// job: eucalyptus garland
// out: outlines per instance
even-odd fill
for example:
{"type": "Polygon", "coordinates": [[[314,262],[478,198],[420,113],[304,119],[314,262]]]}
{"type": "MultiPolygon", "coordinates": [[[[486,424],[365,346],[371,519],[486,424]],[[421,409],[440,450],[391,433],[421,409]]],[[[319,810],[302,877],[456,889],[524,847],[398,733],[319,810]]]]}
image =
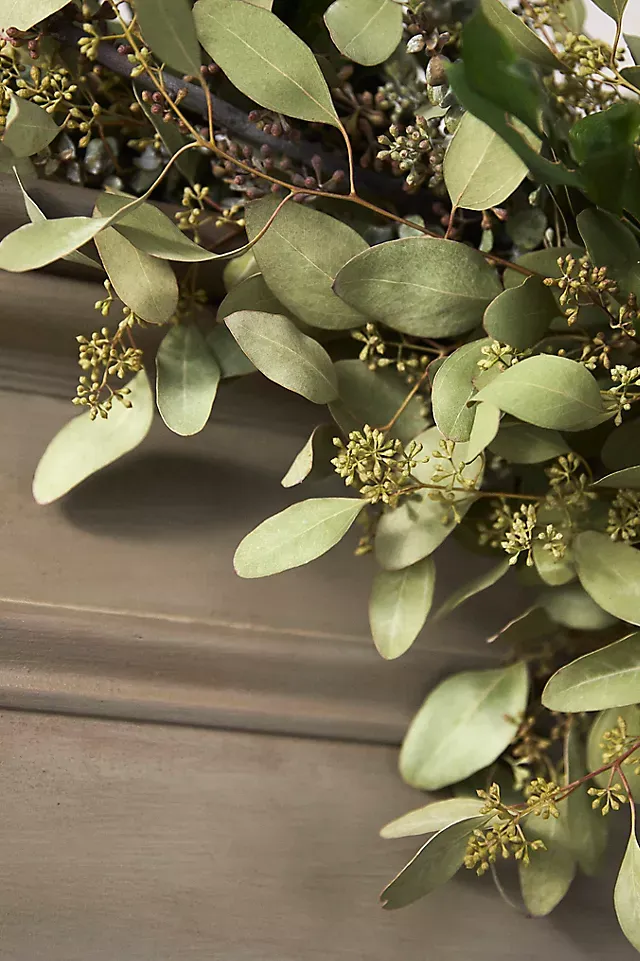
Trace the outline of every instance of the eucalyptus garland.
{"type": "Polygon", "coordinates": [[[628,817],[631,831],[612,899],[624,935],[640,951],[640,857],[633,800],[640,800],[640,514],[640,64],[640,38],[622,35],[626,0],[595,0],[612,21],[613,47],[583,34],[583,0],[333,0],[178,0],[0,1],[0,163],[23,193],[28,222],[0,242],[0,268],[23,273],[67,258],[104,279],[95,331],[78,331],[80,375],[73,403],[81,409],[45,450],[34,479],[34,498],[47,505],[143,441],[157,409],[170,431],[191,436],[206,426],[221,381],[257,373],[319,406],[318,424],[292,464],[282,466],[287,489],[333,474],[344,480],[344,496],[302,498],[246,535],[234,557],[240,577],[263,577],[309,563],[357,528],[356,555],[373,553],[377,564],[369,608],[372,639],[384,659],[401,657],[424,629],[482,590],[520,578],[534,589],[532,604],[492,639],[502,656],[501,667],[450,675],[430,693],[408,729],[399,759],[402,778],[417,789],[450,793],[387,824],[383,837],[427,836],[426,842],[381,895],[385,908],[400,908],[430,893],[464,868],[492,875],[503,897],[502,860],[517,862],[523,911],[546,916],[565,896],[577,870],[594,875],[606,852],[609,814],[628,817]],[[485,572],[432,611],[438,548],[451,535],[487,556],[485,572]],[[100,188],[93,215],[48,220],[29,194],[36,176],[100,188]],[[143,326],[158,329],[154,389],[137,335],[143,326]],[[201,279],[223,263],[227,294],[221,303],[209,303],[201,279]],[[174,202],[174,219],[151,202],[174,202]]]}

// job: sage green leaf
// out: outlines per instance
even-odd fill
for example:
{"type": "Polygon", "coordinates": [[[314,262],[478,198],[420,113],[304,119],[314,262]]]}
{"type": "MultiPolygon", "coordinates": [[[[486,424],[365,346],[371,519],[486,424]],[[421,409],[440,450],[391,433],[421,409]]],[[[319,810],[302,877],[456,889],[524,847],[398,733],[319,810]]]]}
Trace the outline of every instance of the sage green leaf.
{"type": "Polygon", "coordinates": [[[162,341],[156,354],[156,396],[158,409],[166,426],[179,435],[190,436],[202,430],[208,421],[221,377],[220,369],[202,334],[196,326],[180,324],[171,328],[162,341]]]}
{"type": "Polygon", "coordinates": [[[284,316],[257,311],[241,311],[228,316],[225,322],[239,346],[257,368],[269,379],[291,391],[298,393],[315,403],[327,403],[338,396],[338,381],[331,359],[325,350],[318,342],[302,333],[290,319],[284,316]]]}
{"type": "Polygon", "coordinates": [[[90,476],[136,447],[144,440],[151,426],[154,410],[153,396],[146,372],[140,371],[127,385],[132,392],[127,396],[133,407],[128,408],[116,401],[106,419],[99,417],[92,421],[88,411],[74,418],[63,427],[48,445],[36,469],[33,484],[33,496],[38,504],[48,504],[58,499],[90,476]]]}
{"type": "Polygon", "coordinates": [[[402,6],[392,0],[335,0],[325,12],[324,20],[334,43],[341,53],[350,60],[369,66],[381,63],[389,58],[402,38],[402,6]]]}
{"type": "Polygon", "coordinates": [[[527,175],[527,166],[494,130],[468,112],[463,117],[448,147],[444,162],[444,178],[453,206],[474,210],[485,210],[500,204],[508,198],[527,175]]]}
{"type": "MultiPolygon", "coordinates": [[[[385,570],[399,570],[409,566],[434,552],[454,529],[457,523],[455,515],[448,505],[432,498],[434,490],[424,489],[411,498],[404,498],[397,507],[386,510],[381,516],[376,530],[375,543],[376,559],[385,570]]],[[[464,517],[474,500],[474,490],[480,486],[483,474],[482,462],[469,463],[466,456],[467,444],[457,444],[453,454],[453,462],[471,484],[470,491],[454,492],[453,497],[458,518],[464,517]]],[[[415,440],[423,446],[423,455],[429,458],[426,463],[421,462],[411,471],[416,482],[437,487],[433,482],[434,474],[438,468],[439,460],[431,456],[433,451],[438,451],[442,436],[437,428],[433,427],[418,435],[415,440]]]]}
{"type": "Polygon", "coordinates": [[[455,797],[429,803],[425,806],[412,810],[400,817],[390,822],[381,829],[380,836],[386,839],[393,839],[427,834],[437,832],[460,821],[477,816],[482,802],[471,797],[455,797]]]}
{"type": "Polygon", "coordinates": [[[431,838],[425,844],[399,874],[383,891],[381,897],[382,906],[388,910],[394,910],[408,905],[427,895],[451,879],[463,864],[468,840],[474,830],[484,825],[487,821],[487,815],[468,818],[445,827],[431,838]]]}
{"type": "Polygon", "coordinates": [[[635,832],[635,818],[632,822],[632,830],[623,860],[621,864],[614,891],[614,905],[619,924],[624,935],[636,950],[640,952],[640,849],[635,832]]]}
{"type": "Polygon", "coordinates": [[[467,582],[451,594],[440,607],[433,616],[434,621],[444,618],[465,601],[494,585],[505,575],[510,568],[509,559],[505,558],[479,576],[467,582]]]}
{"type": "Polygon", "coordinates": [[[364,500],[353,498],[334,497],[309,499],[291,506],[264,521],[243,539],[235,552],[234,561],[235,570],[241,578],[254,578],[268,576],[306,564],[327,552],[342,539],[366,504],[364,500]]]}
{"type": "Polygon", "coordinates": [[[207,52],[222,69],[234,86],[261,106],[292,117],[313,122],[320,122],[340,126],[325,79],[311,50],[280,20],[269,10],[235,0],[198,0],[193,9],[198,38],[207,52]]]}
{"type": "MultiPolygon", "coordinates": [[[[631,489],[635,490],[640,489],[640,465],[623,469],[607,475],[593,482],[592,487],[618,488],[631,489]]],[[[639,455],[634,453],[635,458],[638,459],[639,455]]]]}
{"type": "Polygon", "coordinates": [[[533,554],[534,566],[540,578],[545,584],[555,587],[563,586],[576,578],[575,568],[572,561],[571,549],[567,548],[562,558],[554,558],[551,551],[545,549],[544,543],[538,540],[534,543],[533,554]]]}
{"type": "MultiPolygon", "coordinates": [[[[338,382],[338,399],[329,404],[330,413],[345,435],[366,425],[382,427],[390,421],[405,400],[408,392],[407,386],[396,373],[390,370],[371,371],[360,359],[338,361],[335,366],[338,382]]],[[[407,443],[425,428],[425,422],[420,401],[414,396],[393,426],[393,435],[407,443]]]]}
{"type": "Polygon", "coordinates": [[[489,403],[483,402],[476,405],[475,414],[467,451],[467,456],[470,462],[472,461],[490,445],[496,436],[500,426],[501,412],[497,407],[489,403]]]}
{"type": "Polygon", "coordinates": [[[283,305],[270,290],[261,274],[258,273],[241,281],[228,292],[218,309],[217,316],[218,323],[224,320],[230,315],[239,311],[253,310],[275,314],[285,314],[286,310],[283,305]]]}
{"type": "Polygon", "coordinates": [[[423,790],[435,790],[462,780],[496,760],[512,740],[527,703],[529,684],[526,665],[519,661],[511,667],[459,673],[448,677],[431,692],[412,721],[405,737],[400,754],[400,774],[407,784],[423,790]]]}
{"type": "MultiPolygon", "coordinates": [[[[587,742],[587,766],[589,771],[597,770],[606,763],[602,752],[611,746],[604,740],[604,733],[617,728],[620,717],[626,724],[629,735],[636,736],[640,731],[640,708],[635,705],[618,708],[614,708],[600,713],[596,717],[590,730],[587,742]]],[[[640,773],[635,773],[640,753],[635,753],[632,757],[631,763],[625,764],[624,769],[636,804],[640,803],[640,773]]],[[[600,788],[607,788],[611,771],[607,770],[596,776],[593,780],[600,788]]]]}
{"type": "MultiPolygon", "coordinates": [[[[25,189],[16,171],[16,178],[22,194],[26,211],[31,223],[39,223],[47,220],[45,215],[25,190],[25,189]]],[[[78,251],[73,251],[64,258],[65,260],[100,270],[101,266],[95,261],[78,251]]]]}
{"type": "MultiPolygon", "coordinates": [[[[547,70],[555,70],[560,68],[561,64],[544,41],[526,25],[522,19],[514,14],[499,0],[480,0],[480,6],[489,23],[501,34],[517,57],[527,60],[547,70]]],[[[614,3],[622,0],[613,0],[614,3]]]]}
{"type": "Polygon", "coordinates": [[[17,157],[30,157],[47,147],[58,134],[60,129],[51,115],[35,103],[17,96],[11,92],[9,109],[2,141],[13,153],[17,157]]]}
{"type": "Polygon", "coordinates": [[[405,653],[411,646],[422,629],[432,604],[436,571],[432,558],[428,557],[400,571],[380,571],[374,578],[369,604],[369,619],[373,640],[378,651],[384,659],[394,659],[405,653]]]}
{"type": "Polygon", "coordinates": [[[469,440],[477,409],[469,403],[477,392],[471,379],[479,373],[478,362],[483,359],[482,349],[489,341],[484,339],[466,344],[460,347],[447,357],[438,369],[433,380],[432,395],[432,413],[437,426],[445,438],[464,443],[469,440]]]}
{"type": "Polygon", "coordinates": [[[41,221],[24,225],[4,237],[0,243],[0,269],[12,272],[25,272],[39,268],[65,257],[94,238],[109,222],[108,218],[93,218],[80,216],[41,221]]]}
{"type": "Polygon", "coordinates": [[[67,4],[68,0],[26,0],[0,0],[0,29],[5,30],[9,27],[15,27],[21,31],[26,31],[42,20],[59,10],[67,4]]]}
{"type": "Polygon", "coordinates": [[[626,421],[614,429],[604,442],[601,453],[601,458],[605,467],[616,472],[623,469],[638,466],[640,461],[640,420],[626,421]]]}
{"type": "Polygon", "coordinates": [[[334,471],[330,460],[337,454],[333,442],[335,434],[335,428],[331,425],[320,425],[313,430],[310,436],[295,458],[281,482],[282,487],[289,488],[295,486],[306,480],[313,480],[324,479],[334,471]]]}
{"type": "Polygon", "coordinates": [[[628,2],[628,0],[593,0],[602,11],[613,19],[619,22],[621,21],[628,2]]]}
{"type": "Polygon", "coordinates": [[[233,259],[227,263],[223,270],[223,281],[226,291],[229,292],[245,280],[259,274],[259,268],[252,249],[233,259]]]}
{"type": "MultiPolygon", "coordinates": [[[[558,260],[570,254],[577,259],[585,254],[584,249],[576,246],[562,246],[543,249],[524,254],[516,260],[515,264],[536,272],[544,277],[558,278],[563,274],[558,264],[558,260]]],[[[527,280],[526,276],[512,269],[506,269],[504,276],[504,283],[506,289],[523,284],[527,280]]]]}
{"type": "Polygon", "coordinates": [[[585,711],[596,711],[639,703],[640,699],[640,633],[633,633],[608,646],[582,656],[561,668],[549,680],[542,694],[542,703],[551,710],[566,713],[577,713],[585,711]]]}
{"type": "Polygon", "coordinates": [[[558,314],[558,309],[550,288],[544,285],[539,277],[528,277],[523,284],[503,291],[488,307],[484,316],[484,327],[490,337],[505,344],[509,344],[519,350],[525,350],[536,345],[549,328],[550,323],[558,314]]]}
{"type": "Polygon", "coordinates": [[[640,259],[640,246],[634,234],[615,216],[606,211],[586,207],[577,217],[577,225],[591,261],[594,265],[607,267],[609,276],[615,279],[623,290],[630,290],[629,279],[636,273],[640,259]]]}
{"type": "Polygon", "coordinates": [[[544,819],[540,816],[530,815],[525,819],[523,826],[525,835],[530,840],[542,839],[547,849],[531,852],[529,864],[518,863],[522,897],[529,913],[534,917],[542,917],[550,914],[566,895],[575,876],[576,864],[572,849],[565,808],[559,804],[560,817],[544,819]]]}
{"type": "Polygon", "coordinates": [[[463,244],[442,239],[422,238],[407,238],[379,244],[354,257],[337,275],[334,288],[341,298],[373,319],[408,334],[426,337],[452,337],[478,326],[485,308],[501,289],[495,273],[479,252],[463,244]]]}
{"type": "Polygon", "coordinates": [[[94,237],[103,266],[118,297],[132,310],[145,321],[158,324],[167,323],[175,313],[178,302],[178,287],[175,275],[169,264],[141,251],[112,227],[108,227],[94,237]]]}
{"type": "MultiPolygon", "coordinates": [[[[255,256],[267,284],[275,295],[291,312],[310,325],[327,329],[347,329],[364,325],[362,313],[346,304],[334,293],[332,286],[338,272],[352,257],[369,248],[366,243],[354,229],[328,215],[301,204],[289,203],[283,207],[263,237],[253,248],[255,256]]],[[[280,202],[276,197],[269,196],[248,205],[246,209],[247,233],[251,241],[264,226],[280,202]]]]}
{"type": "Polygon", "coordinates": [[[512,422],[502,424],[496,437],[490,446],[492,452],[512,463],[523,464],[541,463],[566,453],[570,451],[570,447],[559,432],[542,428],[529,424],[512,422]]]}
{"type": "Polygon", "coordinates": [[[138,24],[145,42],[158,59],[182,75],[199,75],[201,61],[199,45],[189,0],[136,0],[135,10],[138,24]]]}
{"type": "Polygon", "coordinates": [[[640,553],[629,545],[613,541],[605,534],[594,531],[584,531],[577,536],[573,545],[573,550],[578,576],[583,587],[600,607],[614,616],[633,624],[640,625],[640,553]]]}
{"type": "Polygon", "coordinates": [[[607,419],[597,382],[593,376],[584,366],[570,359],[553,355],[538,355],[526,359],[507,369],[477,394],[477,400],[492,402],[503,411],[517,417],[523,421],[543,428],[573,431],[585,430],[595,426],[607,419]]]}
{"type": "Polygon", "coordinates": [[[256,369],[240,348],[228,329],[223,324],[216,324],[214,328],[208,333],[206,338],[208,347],[213,354],[220,369],[222,379],[254,373],[256,369]]]}
{"type": "Polygon", "coordinates": [[[601,608],[579,584],[570,584],[566,586],[560,586],[545,592],[540,596],[539,603],[554,622],[570,629],[583,631],[594,630],[601,630],[614,624],[617,620],[601,608]]]}
{"type": "MultiPolygon", "coordinates": [[[[598,873],[606,850],[608,835],[608,823],[599,810],[592,807],[592,799],[587,793],[588,782],[569,795],[563,803],[567,805],[567,817],[571,850],[581,869],[587,875],[592,876],[598,873]]],[[[565,764],[565,784],[571,783],[583,777],[588,773],[585,754],[585,747],[579,734],[578,727],[575,722],[570,725],[566,736],[564,756],[565,764]]]]}

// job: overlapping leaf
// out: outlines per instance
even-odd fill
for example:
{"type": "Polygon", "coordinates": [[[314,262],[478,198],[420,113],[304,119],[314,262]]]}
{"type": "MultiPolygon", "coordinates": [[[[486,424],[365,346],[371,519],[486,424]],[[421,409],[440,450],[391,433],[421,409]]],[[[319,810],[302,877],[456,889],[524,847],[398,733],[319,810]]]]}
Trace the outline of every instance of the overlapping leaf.
{"type": "Polygon", "coordinates": [[[478,362],[483,358],[482,349],[489,341],[485,339],[461,346],[446,358],[437,371],[433,380],[432,395],[432,411],[437,427],[446,438],[459,442],[469,441],[476,413],[475,406],[470,403],[477,391],[473,384],[473,377],[479,373],[478,362]]]}
{"type": "Polygon", "coordinates": [[[166,425],[176,433],[186,437],[202,430],[208,421],[216,395],[221,375],[219,365],[200,331],[193,325],[181,324],[173,327],[165,336],[156,354],[156,394],[158,409],[166,425]]]}
{"type": "Polygon", "coordinates": [[[47,147],[60,131],[52,116],[35,103],[12,94],[2,142],[19,158],[32,156],[47,147]]]}
{"type": "Polygon", "coordinates": [[[574,660],[557,671],[546,685],[542,697],[543,704],[551,710],[566,713],[601,710],[634,704],[640,702],[640,634],[634,633],[612,644],[574,660]]]}
{"type": "Polygon", "coordinates": [[[454,206],[475,210],[485,210],[500,204],[510,196],[527,174],[527,167],[520,158],[497,133],[470,113],[465,113],[448,147],[444,162],[444,178],[449,195],[454,206]]]}
{"type": "Polygon", "coordinates": [[[402,37],[402,6],[392,0],[335,0],[325,12],[324,20],[335,45],[345,57],[358,63],[369,66],[381,63],[391,56],[402,37]]]}
{"type": "Polygon", "coordinates": [[[488,307],[484,316],[484,326],[489,336],[496,340],[521,350],[533,347],[547,331],[551,322],[559,313],[551,290],[537,277],[526,278],[523,284],[503,291],[488,307]]]}
{"type": "Polygon", "coordinates": [[[400,571],[381,571],[374,578],[369,604],[369,618],[372,636],[377,649],[385,659],[394,659],[405,653],[413,644],[424,624],[431,607],[435,583],[435,563],[428,557],[400,571]]]}

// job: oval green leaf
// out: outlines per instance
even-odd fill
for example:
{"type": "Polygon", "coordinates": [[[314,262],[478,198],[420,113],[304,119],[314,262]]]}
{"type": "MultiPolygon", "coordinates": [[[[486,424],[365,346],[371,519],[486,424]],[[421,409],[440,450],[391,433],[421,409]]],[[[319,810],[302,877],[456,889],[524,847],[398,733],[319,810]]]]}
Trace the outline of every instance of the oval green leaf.
{"type": "Polygon", "coordinates": [[[530,916],[541,917],[549,915],[566,895],[575,876],[576,864],[572,850],[565,808],[559,805],[560,818],[550,817],[546,820],[539,816],[530,815],[525,819],[523,827],[525,835],[531,840],[540,839],[545,843],[546,849],[532,852],[529,864],[518,863],[522,896],[530,916]]]}
{"type": "Polygon", "coordinates": [[[482,349],[489,341],[484,339],[466,344],[460,347],[447,357],[438,369],[433,380],[432,395],[432,407],[433,417],[438,428],[446,438],[459,442],[469,441],[476,414],[476,408],[469,403],[477,392],[472,380],[479,372],[478,362],[483,358],[482,349]]]}
{"type": "Polygon", "coordinates": [[[500,427],[501,413],[498,407],[486,402],[482,402],[476,405],[475,414],[468,445],[467,458],[472,461],[489,446],[495,438],[500,427]]]}
{"type": "Polygon", "coordinates": [[[318,480],[323,479],[331,475],[333,471],[331,461],[336,452],[333,440],[336,432],[334,426],[325,424],[314,428],[310,436],[295,458],[287,472],[281,481],[281,485],[286,488],[294,487],[306,480],[318,480]]]}
{"type": "Polygon", "coordinates": [[[578,576],[583,587],[599,606],[614,616],[633,624],[640,625],[640,553],[629,545],[613,541],[605,534],[594,531],[584,531],[577,536],[574,542],[573,550],[578,576]]]}
{"type": "Polygon", "coordinates": [[[217,312],[217,319],[220,323],[233,313],[247,310],[258,311],[276,314],[285,314],[286,310],[283,305],[270,290],[261,274],[257,273],[243,280],[231,289],[224,298],[217,312]]]}
{"type": "Polygon", "coordinates": [[[349,59],[363,65],[370,66],[381,63],[391,56],[401,39],[403,26],[401,5],[391,0],[335,0],[325,12],[324,20],[334,43],[341,53],[349,59]]]}
{"type": "Polygon", "coordinates": [[[625,468],[637,466],[640,459],[638,452],[640,448],[640,420],[625,421],[619,426],[615,428],[605,441],[601,453],[601,459],[606,468],[616,472],[625,468]]]}
{"type": "Polygon", "coordinates": [[[169,264],[139,250],[113,227],[107,227],[94,238],[104,268],[118,297],[141,318],[149,323],[164,324],[175,314],[179,295],[176,277],[169,264]]]}
{"type": "Polygon", "coordinates": [[[60,131],[52,116],[35,103],[11,94],[10,99],[10,105],[2,141],[13,153],[17,157],[30,157],[47,147],[60,131]]]}
{"type": "Polygon", "coordinates": [[[138,24],[145,42],[159,60],[181,74],[198,76],[201,63],[200,50],[191,8],[190,0],[136,0],[135,9],[138,24]]]}
{"type": "Polygon", "coordinates": [[[558,314],[558,309],[550,288],[544,285],[541,279],[536,277],[528,277],[522,285],[504,290],[488,307],[484,316],[484,326],[489,336],[496,340],[522,350],[532,347],[541,339],[548,329],[551,322],[558,314]]]}
{"type": "MultiPolygon", "coordinates": [[[[513,13],[499,0],[480,0],[480,6],[489,23],[500,33],[511,49],[518,57],[531,62],[547,70],[556,70],[561,68],[561,64],[544,41],[517,16],[513,13]]],[[[626,0],[600,0],[604,2],[626,2],[626,0]]]]}
{"type": "Polygon", "coordinates": [[[463,117],[449,145],[444,159],[444,178],[449,195],[454,206],[478,211],[485,210],[500,204],[510,196],[527,174],[527,167],[517,155],[494,130],[468,112],[463,117]]]}
{"type": "Polygon", "coordinates": [[[551,710],[566,713],[577,713],[585,711],[595,711],[634,704],[640,702],[640,633],[634,633],[606,647],[583,656],[564,666],[551,677],[542,694],[542,703],[551,710]]]}
{"type": "Polygon", "coordinates": [[[202,430],[208,421],[221,377],[220,369],[204,338],[196,326],[182,324],[172,328],[165,336],[156,354],[156,396],[158,409],[166,426],[181,436],[190,436],[202,430]]]}
{"type": "Polygon", "coordinates": [[[256,371],[255,367],[242,351],[226,327],[221,324],[216,324],[214,328],[208,333],[206,339],[208,347],[213,354],[220,369],[222,379],[246,375],[256,371]]]}
{"type": "Polygon", "coordinates": [[[539,599],[540,605],[554,622],[570,629],[583,631],[594,630],[602,630],[613,625],[617,620],[601,608],[578,583],[558,587],[544,592],[539,599]]]}
{"type": "Polygon", "coordinates": [[[624,935],[637,951],[640,951],[640,849],[635,832],[635,818],[633,828],[620,869],[614,891],[614,902],[617,918],[624,935]]]}
{"type": "Polygon", "coordinates": [[[369,620],[373,639],[379,653],[386,659],[394,659],[405,653],[411,646],[422,629],[432,604],[436,571],[432,558],[428,557],[413,565],[400,571],[381,571],[374,578],[369,604],[369,620]]]}
{"type": "Polygon", "coordinates": [[[390,822],[381,829],[380,836],[386,839],[393,839],[427,834],[437,832],[455,823],[478,815],[481,802],[477,798],[467,797],[455,797],[433,802],[413,810],[390,822]]]}

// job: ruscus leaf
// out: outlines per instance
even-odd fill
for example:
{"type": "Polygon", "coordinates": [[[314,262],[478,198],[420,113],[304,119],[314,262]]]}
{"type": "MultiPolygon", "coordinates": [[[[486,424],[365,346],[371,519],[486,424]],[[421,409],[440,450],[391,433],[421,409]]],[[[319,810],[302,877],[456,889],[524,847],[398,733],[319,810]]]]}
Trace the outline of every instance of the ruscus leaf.
{"type": "Polygon", "coordinates": [[[577,713],[585,711],[595,711],[635,704],[640,701],[640,633],[634,633],[608,646],[582,656],[561,668],[549,680],[542,694],[542,703],[551,710],[566,713],[577,713]]]}
{"type": "Polygon", "coordinates": [[[156,354],[156,395],[158,409],[166,425],[178,435],[189,436],[202,430],[208,421],[216,395],[221,375],[220,369],[202,334],[196,326],[182,324],[173,327],[165,336],[156,354]]]}
{"type": "Polygon", "coordinates": [[[332,39],[336,46],[345,57],[358,63],[369,66],[381,63],[390,57],[402,38],[402,6],[392,0],[335,0],[325,12],[324,19],[332,39]]]}
{"type": "Polygon", "coordinates": [[[400,571],[381,571],[374,578],[369,604],[369,617],[372,636],[377,649],[384,659],[394,659],[405,653],[413,644],[424,624],[431,607],[435,583],[435,565],[432,558],[428,557],[400,571]]]}

